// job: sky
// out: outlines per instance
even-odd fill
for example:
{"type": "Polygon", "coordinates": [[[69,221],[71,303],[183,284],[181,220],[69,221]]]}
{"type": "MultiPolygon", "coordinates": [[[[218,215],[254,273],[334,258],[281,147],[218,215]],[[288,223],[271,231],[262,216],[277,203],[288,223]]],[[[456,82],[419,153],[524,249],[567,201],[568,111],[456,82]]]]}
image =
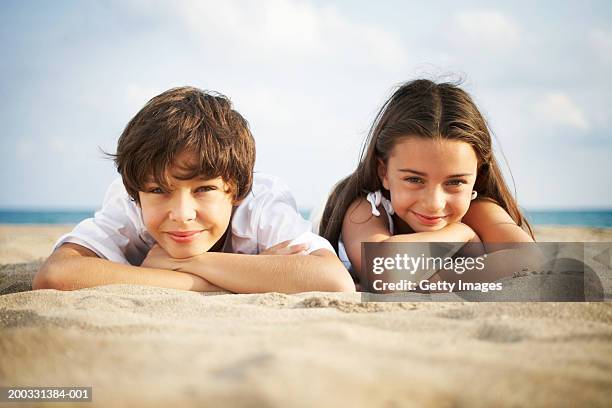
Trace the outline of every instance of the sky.
{"type": "Polygon", "coordinates": [[[126,0],[118,1],[0,1],[0,124],[0,183],[0,208],[98,209],[108,185],[119,174],[101,151],[114,152],[118,138],[128,121],[152,97],[171,87],[189,85],[226,94],[249,123],[257,144],[256,171],[280,176],[291,188],[301,209],[319,205],[335,182],[355,170],[360,149],[378,109],[400,83],[417,78],[458,81],[471,94],[488,121],[496,139],[496,155],[503,164],[506,177],[522,208],[539,209],[612,207],[612,3],[604,1],[567,2],[547,1],[486,2],[326,1],[263,0],[251,1],[162,1],[126,0]]]}

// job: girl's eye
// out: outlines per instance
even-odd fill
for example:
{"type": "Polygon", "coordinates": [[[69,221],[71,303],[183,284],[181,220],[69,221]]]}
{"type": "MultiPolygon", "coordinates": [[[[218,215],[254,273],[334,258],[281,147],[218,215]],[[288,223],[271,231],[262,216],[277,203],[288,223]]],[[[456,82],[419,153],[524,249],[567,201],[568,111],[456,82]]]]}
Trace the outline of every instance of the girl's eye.
{"type": "Polygon", "coordinates": [[[450,180],[448,183],[448,185],[455,186],[460,186],[464,184],[467,184],[466,181],[457,179],[458,180],[450,180]]]}
{"type": "Polygon", "coordinates": [[[157,194],[162,194],[165,192],[159,187],[153,187],[155,188],[151,188],[147,191],[150,193],[157,194]]]}
{"type": "Polygon", "coordinates": [[[419,177],[408,177],[404,179],[404,180],[410,183],[423,183],[423,179],[419,177]]]}

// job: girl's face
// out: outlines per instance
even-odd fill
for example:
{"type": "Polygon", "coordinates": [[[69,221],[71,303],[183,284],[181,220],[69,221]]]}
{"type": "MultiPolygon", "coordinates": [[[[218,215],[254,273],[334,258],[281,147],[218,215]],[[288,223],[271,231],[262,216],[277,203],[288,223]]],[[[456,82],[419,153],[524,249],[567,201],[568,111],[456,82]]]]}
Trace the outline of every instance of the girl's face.
{"type": "Polygon", "coordinates": [[[406,137],[395,145],[386,164],[379,162],[378,173],[384,187],[390,191],[391,202],[396,215],[415,232],[422,232],[438,230],[449,224],[460,221],[469,208],[473,187],[476,180],[477,158],[474,150],[468,143],[454,140],[434,140],[415,137],[406,137]]]}

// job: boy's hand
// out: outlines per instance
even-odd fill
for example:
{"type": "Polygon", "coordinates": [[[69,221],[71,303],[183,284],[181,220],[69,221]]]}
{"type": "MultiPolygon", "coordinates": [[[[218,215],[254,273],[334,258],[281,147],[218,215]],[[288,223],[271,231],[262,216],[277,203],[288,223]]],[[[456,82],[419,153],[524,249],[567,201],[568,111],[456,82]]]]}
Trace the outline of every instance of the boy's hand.
{"type": "Polygon", "coordinates": [[[191,290],[199,292],[215,292],[228,291],[212,284],[207,280],[200,276],[180,269],[191,258],[181,259],[172,258],[162,247],[156,244],[151,249],[147,255],[141,266],[149,268],[169,270],[186,273],[192,275],[195,282],[194,286],[191,290]]]}
{"type": "Polygon", "coordinates": [[[162,247],[157,244],[151,248],[143,262],[141,266],[150,268],[172,270],[177,271],[179,268],[179,262],[175,259],[170,256],[162,247]]]}
{"type": "Polygon", "coordinates": [[[292,240],[287,240],[273,246],[260,253],[260,255],[306,255],[309,245],[304,243],[300,244],[293,245],[289,245],[292,240]]]}

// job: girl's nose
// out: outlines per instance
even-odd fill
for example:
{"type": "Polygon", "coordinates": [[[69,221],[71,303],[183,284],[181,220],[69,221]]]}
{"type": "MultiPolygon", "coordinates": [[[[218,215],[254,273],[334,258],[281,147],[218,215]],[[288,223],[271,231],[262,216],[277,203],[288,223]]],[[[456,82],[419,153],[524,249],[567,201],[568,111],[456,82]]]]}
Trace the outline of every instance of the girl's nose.
{"type": "Polygon", "coordinates": [[[193,221],[196,217],[196,207],[194,201],[190,196],[178,195],[172,202],[169,216],[172,221],[177,222],[184,222],[193,221]]]}
{"type": "Polygon", "coordinates": [[[428,211],[432,215],[438,215],[444,210],[446,203],[445,194],[443,190],[435,186],[426,190],[424,200],[423,198],[424,210],[428,211]]]}

